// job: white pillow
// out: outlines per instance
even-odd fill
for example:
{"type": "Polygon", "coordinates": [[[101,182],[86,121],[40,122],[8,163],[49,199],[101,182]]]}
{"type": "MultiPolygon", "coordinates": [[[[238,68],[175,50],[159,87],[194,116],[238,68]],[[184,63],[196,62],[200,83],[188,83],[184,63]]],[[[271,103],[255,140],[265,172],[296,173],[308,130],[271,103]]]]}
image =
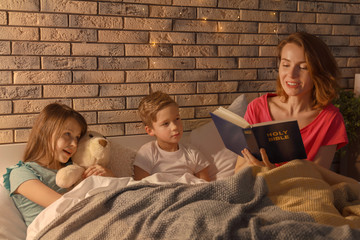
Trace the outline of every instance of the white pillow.
{"type": "MultiPolygon", "coordinates": [[[[226,148],[225,147],[221,138],[212,120],[210,122],[200,127],[193,130],[190,135],[191,143],[201,151],[207,158],[210,162],[209,171],[209,175],[211,180],[215,180],[224,178],[233,175],[236,163],[237,155],[226,148]]],[[[247,101],[244,94],[242,94],[234,100],[232,104],[227,108],[237,114],[244,117],[246,111],[247,105],[247,101]]]]}
{"type": "Polygon", "coordinates": [[[10,197],[8,191],[0,184],[0,204],[2,211],[0,218],[0,239],[15,240],[24,240],[26,237],[26,232],[27,228],[24,222],[20,213],[16,207],[14,203],[10,197]]]}

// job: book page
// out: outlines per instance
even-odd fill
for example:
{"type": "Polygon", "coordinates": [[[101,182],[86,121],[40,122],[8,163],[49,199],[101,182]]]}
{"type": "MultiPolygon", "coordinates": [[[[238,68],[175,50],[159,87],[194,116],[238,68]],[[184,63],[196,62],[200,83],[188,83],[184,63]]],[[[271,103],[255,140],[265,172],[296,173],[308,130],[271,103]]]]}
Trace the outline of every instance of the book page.
{"type": "Polygon", "coordinates": [[[281,123],[287,122],[298,121],[295,119],[289,119],[285,120],[278,120],[265,122],[257,123],[250,126],[263,126],[276,124],[281,123]]]}
{"type": "Polygon", "coordinates": [[[245,119],[238,115],[234,113],[229,110],[222,107],[220,107],[212,113],[218,116],[243,128],[248,128],[250,125],[245,119]]]}

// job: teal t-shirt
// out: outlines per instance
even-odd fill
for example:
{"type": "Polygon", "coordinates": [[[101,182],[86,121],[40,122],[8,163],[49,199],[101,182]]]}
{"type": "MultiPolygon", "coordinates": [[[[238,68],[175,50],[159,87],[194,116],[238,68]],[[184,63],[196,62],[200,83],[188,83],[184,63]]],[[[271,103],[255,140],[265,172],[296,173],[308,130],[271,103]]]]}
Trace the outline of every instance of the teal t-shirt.
{"type": "Polygon", "coordinates": [[[65,193],[66,189],[61,188],[57,186],[55,181],[56,175],[57,170],[54,170],[43,167],[38,164],[34,162],[25,162],[20,161],[19,163],[7,169],[7,173],[3,175],[4,179],[4,184],[5,188],[9,191],[10,195],[19,211],[20,211],[27,226],[32,222],[35,218],[44,208],[23,196],[19,194],[15,194],[14,191],[24,182],[30,180],[37,179],[49,187],[57,192],[61,193],[65,193]]]}

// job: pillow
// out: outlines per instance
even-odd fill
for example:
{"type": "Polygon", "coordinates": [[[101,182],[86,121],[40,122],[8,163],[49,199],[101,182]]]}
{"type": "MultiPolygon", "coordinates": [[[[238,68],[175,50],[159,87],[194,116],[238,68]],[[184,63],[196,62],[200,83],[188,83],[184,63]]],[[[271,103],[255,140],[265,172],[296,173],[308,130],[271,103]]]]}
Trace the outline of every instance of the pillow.
{"type": "Polygon", "coordinates": [[[115,177],[132,177],[133,175],[133,164],[135,157],[137,151],[133,149],[125,147],[122,144],[112,140],[111,144],[110,157],[110,162],[109,167],[112,171],[114,173],[115,177]]]}
{"type": "MultiPolygon", "coordinates": [[[[191,143],[201,151],[210,162],[209,171],[209,175],[211,180],[216,180],[224,178],[233,175],[237,159],[237,155],[226,148],[225,147],[221,138],[212,120],[210,122],[193,130],[190,135],[190,139],[191,143]]],[[[238,96],[228,108],[231,111],[241,116],[244,116],[246,111],[247,105],[247,101],[244,94],[238,96]]]]}
{"type": "Polygon", "coordinates": [[[2,212],[0,216],[0,239],[17,240],[24,240],[26,237],[26,232],[27,228],[24,222],[20,213],[16,207],[14,203],[10,197],[8,191],[0,184],[0,205],[2,209],[2,212]]]}

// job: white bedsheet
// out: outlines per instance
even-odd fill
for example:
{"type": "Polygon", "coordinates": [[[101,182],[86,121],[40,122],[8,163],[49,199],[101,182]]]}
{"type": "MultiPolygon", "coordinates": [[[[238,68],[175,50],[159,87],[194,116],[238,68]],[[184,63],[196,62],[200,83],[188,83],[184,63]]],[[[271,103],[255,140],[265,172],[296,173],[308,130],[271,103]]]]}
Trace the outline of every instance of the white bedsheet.
{"type": "Polygon", "coordinates": [[[97,193],[108,190],[113,190],[141,182],[145,182],[159,184],[166,184],[170,182],[177,182],[189,184],[204,183],[205,181],[187,173],[180,177],[168,174],[158,173],[145,178],[140,181],[136,181],[129,177],[119,178],[114,178],[94,176],[88,177],[73,189],[65,194],[59,199],[41,212],[28,227],[27,232],[27,240],[33,239],[39,231],[45,227],[54,219],[64,213],[80,201],[97,193]]]}

